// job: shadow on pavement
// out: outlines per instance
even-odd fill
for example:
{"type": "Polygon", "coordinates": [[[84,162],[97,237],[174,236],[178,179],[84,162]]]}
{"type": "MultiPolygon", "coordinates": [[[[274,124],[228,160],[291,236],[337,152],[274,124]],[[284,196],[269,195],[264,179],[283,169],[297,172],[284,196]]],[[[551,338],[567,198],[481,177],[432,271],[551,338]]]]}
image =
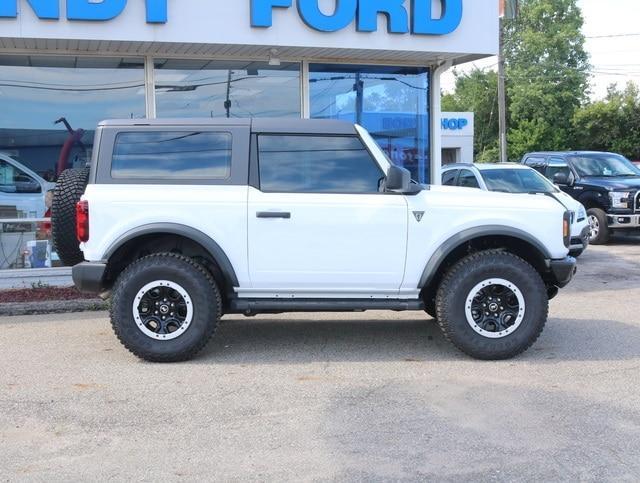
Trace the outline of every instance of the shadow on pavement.
{"type": "MultiPolygon", "coordinates": [[[[301,364],[322,361],[374,362],[381,361],[414,362],[445,360],[473,361],[446,341],[438,326],[425,316],[424,320],[409,320],[383,321],[370,319],[354,320],[290,320],[228,319],[222,323],[214,339],[195,361],[202,363],[301,364]]],[[[578,361],[626,360],[638,358],[640,343],[640,331],[638,327],[611,320],[581,319],[552,319],[548,323],[540,339],[524,354],[514,360],[520,360],[549,362],[570,360],[578,361]]]]}

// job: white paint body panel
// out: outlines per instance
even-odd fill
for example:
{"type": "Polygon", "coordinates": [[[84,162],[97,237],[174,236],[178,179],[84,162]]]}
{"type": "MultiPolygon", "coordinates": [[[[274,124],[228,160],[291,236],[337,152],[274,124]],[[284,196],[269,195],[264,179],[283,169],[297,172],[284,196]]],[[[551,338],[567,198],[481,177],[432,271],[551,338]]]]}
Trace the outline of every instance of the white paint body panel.
{"type": "Polygon", "coordinates": [[[347,290],[353,292],[390,294],[396,296],[403,279],[405,263],[408,217],[407,203],[404,196],[388,194],[294,194],[264,193],[249,187],[248,234],[250,276],[253,289],[292,292],[299,290],[321,292],[347,290]],[[256,212],[282,211],[291,213],[291,219],[271,219],[257,218],[256,212]]]}
{"type": "MultiPolygon", "coordinates": [[[[574,213],[574,220],[571,226],[571,238],[580,238],[583,231],[589,224],[584,206],[572,197],[558,188],[557,192],[552,195],[561,202],[566,208],[574,213]],[[582,221],[579,221],[579,215],[581,211],[585,213],[582,221]]],[[[487,166],[478,165],[470,163],[466,169],[469,169],[475,176],[481,190],[490,191],[481,173],[487,168],[487,166]]],[[[522,170],[533,169],[526,166],[525,165],[499,165],[497,169],[515,169],[522,170]]],[[[459,165],[454,167],[444,167],[443,173],[451,170],[462,169],[459,165]]],[[[529,196],[527,195],[516,195],[519,196],[529,196]]]]}
{"type": "Polygon", "coordinates": [[[445,242],[464,230],[486,226],[499,226],[516,229],[526,233],[547,249],[553,259],[561,259],[567,256],[568,250],[564,245],[562,234],[564,210],[560,204],[544,196],[495,193],[475,189],[443,186],[431,186],[429,191],[424,191],[413,197],[407,197],[410,211],[425,211],[424,217],[420,223],[413,219],[409,225],[407,260],[404,288],[417,286],[427,263],[436,250],[445,242]]]}
{"type": "Polygon", "coordinates": [[[241,286],[249,286],[249,279],[247,265],[247,186],[119,185],[89,184],[83,198],[89,201],[90,213],[90,241],[80,246],[89,262],[103,260],[107,251],[118,239],[133,229],[156,223],[173,223],[188,226],[206,234],[221,246],[233,266],[241,286]]]}

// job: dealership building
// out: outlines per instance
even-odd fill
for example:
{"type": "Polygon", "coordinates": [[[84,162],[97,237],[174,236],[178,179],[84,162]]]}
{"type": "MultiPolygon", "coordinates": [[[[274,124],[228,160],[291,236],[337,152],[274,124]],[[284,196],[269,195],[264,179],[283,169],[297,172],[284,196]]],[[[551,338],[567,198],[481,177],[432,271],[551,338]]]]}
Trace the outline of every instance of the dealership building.
{"type": "MultiPolygon", "coordinates": [[[[497,53],[498,2],[493,0],[0,0],[0,151],[29,170],[17,175],[19,168],[0,159],[0,240],[11,218],[30,219],[44,216],[37,207],[27,213],[11,207],[12,188],[1,188],[17,177],[37,176],[52,182],[63,166],[82,166],[91,155],[93,131],[100,120],[110,118],[275,117],[339,119],[360,123],[369,130],[394,162],[409,169],[416,180],[426,183],[438,179],[443,156],[448,160],[472,160],[468,150],[469,128],[473,145],[473,121],[454,125],[469,114],[441,116],[440,107],[440,75],[453,66],[497,53]],[[64,118],[74,133],[69,132],[64,122],[54,123],[64,118]]],[[[0,268],[14,266],[11,246],[0,249],[0,268]]],[[[23,232],[17,246],[33,235],[23,232]]]]}

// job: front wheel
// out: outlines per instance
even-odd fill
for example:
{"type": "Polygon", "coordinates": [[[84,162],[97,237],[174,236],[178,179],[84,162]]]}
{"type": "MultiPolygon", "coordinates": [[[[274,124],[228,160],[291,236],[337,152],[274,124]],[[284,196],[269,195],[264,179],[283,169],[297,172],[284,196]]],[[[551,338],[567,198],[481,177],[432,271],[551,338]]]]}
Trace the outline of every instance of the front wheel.
{"type": "Polygon", "coordinates": [[[436,301],[437,318],[446,338],[462,351],[475,358],[487,360],[496,360],[512,358],[528,349],[539,337],[547,320],[549,299],[545,285],[537,271],[524,260],[510,253],[492,250],[469,255],[453,266],[445,276],[438,290],[436,301]]]}
{"type": "Polygon", "coordinates": [[[221,300],[219,291],[214,280],[204,268],[189,258],[177,254],[161,253],[142,258],[130,265],[118,278],[115,284],[111,312],[111,322],[116,335],[127,349],[140,358],[154,362],[173,362],[191,359],[204,347],[215,332],[221,313],[221,300]]]}
{"type": "Polygon", "coordinates": [[[602,209],[596,208],[590,208],[587,212],[590,228],[590,244],[597,245],[602,245],[607,243],[610,238],[610,232],[606,213],[602,209]]]}

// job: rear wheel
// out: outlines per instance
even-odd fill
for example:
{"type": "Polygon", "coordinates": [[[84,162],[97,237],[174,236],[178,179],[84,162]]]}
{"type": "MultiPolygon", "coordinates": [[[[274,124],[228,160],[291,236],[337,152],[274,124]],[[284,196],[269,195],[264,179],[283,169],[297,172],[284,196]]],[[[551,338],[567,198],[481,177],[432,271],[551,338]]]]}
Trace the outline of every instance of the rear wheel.
{"type": "Polygon", "coordinates": [[[606,213],[602,209],[596,208],[590,208],[587,212],[590,228],[590,244],[597,245],[606,244],[610,238],[610,232],[606,213]]]}
{"type": "Polygon", "coordinates": [[[493,360],[511,358],[525,351],[537,340],[546,323],[548,311],[548,296],[545,285],[537,271],[525,261],[510,253],[491,250],[469,255],[453,266],[445,276],[438,290],[436,307],[439,324],[445,335],[454,345],[467,354],[478,359],[493,360]]]}
{"type": "Polygon", "coordinates": [[[85,191],[89,175],[89,168],[65,170],[59,177],[54,189],[51,209],[52,237],[53,246],[61,261],[67,266],[72,266],[84,261],[83,255],[79,247],[79,243],[76,236],[76,205],[85,191]]]}
{"type": "Polygon", "coordinates": [[[111,320],[114,331],[123,345],[138,357],[153,362],[173,362],[191,359],[203,348],[214,334],[221,314],[221,299],[217,285],[206,269],[189,258],[179,255],[166,253],[150,255],[135,262],[120,275],[115,284],[112,303],[111,320]]]}

